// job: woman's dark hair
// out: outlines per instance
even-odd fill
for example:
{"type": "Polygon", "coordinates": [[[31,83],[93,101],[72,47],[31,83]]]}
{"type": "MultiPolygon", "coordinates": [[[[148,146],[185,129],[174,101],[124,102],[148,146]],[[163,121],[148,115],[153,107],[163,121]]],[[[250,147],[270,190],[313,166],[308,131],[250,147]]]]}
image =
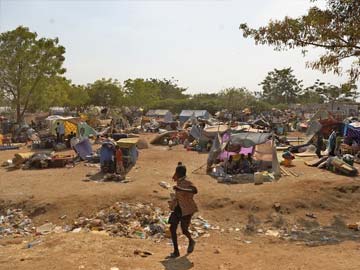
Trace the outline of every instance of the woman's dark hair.
{"type": "Polygon", "coordinates": [[[186,175],[186,167],[183,165],[179,165],[181,166],[177,166],[176,169],[176,174],[179,178],[187,176],[186,175]]]}

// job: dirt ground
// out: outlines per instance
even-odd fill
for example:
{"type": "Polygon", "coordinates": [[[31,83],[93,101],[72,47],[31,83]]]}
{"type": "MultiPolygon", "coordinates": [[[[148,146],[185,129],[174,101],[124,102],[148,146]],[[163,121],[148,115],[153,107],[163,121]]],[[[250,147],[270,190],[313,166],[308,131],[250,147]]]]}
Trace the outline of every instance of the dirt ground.
{"type": "MultiPolygon", "coordinates": [[[[247,233],[243,230],[252,218],[263,224],[275,212],[273,203],[280,203],[282,218],[289,222],[300,220],[313,220],[305,215],[310,213],[316,216],[316,222],[324,226],[331,223],[336,215],[347,223],[360,222],[360,184],[359,177],[347,177],[303,165],[305,158],[296,159],[292,170],[300,176],[284,176],[278,181],[261,185],[247,184],[226,185],[217,183],[215,179],[205,174],[205,169],[196,170],[206,163],[207,155],[187,151],[178,145],[171,150],[163,146],[150,146],[149,149],[140,150],[140,157],[136,165],[128,175],[130,183],[82,181],[86,174],[97,170],[81,163],[74,168],[8,171],[1,167],[0,182],[0,210],[13,206],[23,208],[37,226],[49,222],[60,225],[67,224],[80,215],[89,215],[118,201],[137,202],[150,202],[166,210],[169,191],[157,185],[161,181],[171,182],[171,177],[178,161],[182,161],[188,168],[189,177],[198,187],[199,193],[196,197],[200,210],[200,215],[208,220],[210,224],[219,225],[224,231],[210,231],[210,237],[197,239],[196,251],[192,254],[175,260],[164,260],[171,251],[171,246],[168,240],[157,243],[147,240],[112,237],[99,233],[55,233],[43,236],[40,244],[28,249],[24,248],[30,238],[8,238],[0,240],[0,269],[109,269],[116,267],[121,270],[126,269],[148,270],[153,269],[181,270],[194,269],[340,269],[360,269],[360,241],[346,241],[336,244],[310,247],[301,242],[290,241],[257,233],[247,233]],[[134,250],[139,248],[154,254],[144,259],[134,254],[134,250]],[[68,216],[62,220],[58,218],[64,215],[68,216]],[[233,228],[242,229],[236,232],[233,228]]],[[[19,150],[0,151],[0,162],[11,158],[19,150]]],[[[180,238],[181,252],[185,256],[186,244],[184,238],[180,238]]],[[[147,139],[154,135],[142,135],[147,139]]]]}

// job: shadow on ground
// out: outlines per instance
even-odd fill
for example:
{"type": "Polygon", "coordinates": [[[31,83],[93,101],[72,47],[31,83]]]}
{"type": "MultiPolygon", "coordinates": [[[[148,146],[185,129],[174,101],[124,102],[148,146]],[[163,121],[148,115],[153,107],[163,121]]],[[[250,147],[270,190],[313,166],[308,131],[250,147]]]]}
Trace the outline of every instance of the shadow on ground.
{"type": "Polygon", "coordinates": [[[194,263],[190,261],[187,257],[187,255],[184,256],[177,259],[166,259],[160,262],[162,263],[162,264],[165,268],[165,270],[186,270],[190,269],[194,267],[194,263]]]}

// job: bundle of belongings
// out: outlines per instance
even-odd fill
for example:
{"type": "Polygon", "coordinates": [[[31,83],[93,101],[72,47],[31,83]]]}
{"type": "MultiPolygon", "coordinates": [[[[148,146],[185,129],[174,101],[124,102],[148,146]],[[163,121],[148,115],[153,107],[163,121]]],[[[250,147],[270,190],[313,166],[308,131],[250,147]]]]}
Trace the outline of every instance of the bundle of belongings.
{"type": "Polygon", "coordinates": [[[41,152],[37,153],[31,152],[26,153],[17,153],[12,160],[6,162],[3,164],[9,168],[20,168],[29,169],[33,168],[37,169],[52,168],[59,168],[67,166],[75,166],[74,159],[74,155],[60,155],[53,152],[41,152]]]}
{"type": "Polygon", "coordinates": [[[292,160],[296,159],[295,158],[294,156],[290,151],[286,150],[282,155],[283,161],[281,161],[281,165],[283,165],[287,167],[290,167],[292,164],[292,160]]]}
{"type": "Polygon", "coordinates": [[[149,122],[148,122],[143,125],[143,129],[147,132],[154,132],[152,133],[158,132],[160,128],[160,124],[154,119],[149,119],[149,122]]]}
{"type": "Polygon", "coordinates": [[[150,144],[157,145],[175,145],[184,143],[184,142],[189,136],[187,132],[185,131],[168,131],[160,134],[150,141],[150,144]]]}
{"type": "Polygon", "coordinates": [[[315,160],[305,162],[306,165],[320,168],[324,168],[328,170],[333,172],[338,173],[349,176],[355,176],[358,174],[358,170],[353,166],[355,157],[349,154],[344,154],[341,158],[336,156],[325,156],[315,160]]]}

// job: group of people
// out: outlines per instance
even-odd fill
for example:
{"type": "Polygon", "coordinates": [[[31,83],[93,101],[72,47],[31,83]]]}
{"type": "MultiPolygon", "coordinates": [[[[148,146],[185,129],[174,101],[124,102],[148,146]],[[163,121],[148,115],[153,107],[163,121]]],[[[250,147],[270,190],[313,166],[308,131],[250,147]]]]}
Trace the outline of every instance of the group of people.
{"type": "Polygon", "coordinates": [[[235,174],[254,173],[255,169],[254,159],[253,158],[251,154],[252,153],[248,153],[246,157],[244,154],[240,154],[239,158],[235,160],[234,156],[230,155],[228,159],[224,164],[224,168],[226,172],[226,173],[234,175],[235,174]]]}

